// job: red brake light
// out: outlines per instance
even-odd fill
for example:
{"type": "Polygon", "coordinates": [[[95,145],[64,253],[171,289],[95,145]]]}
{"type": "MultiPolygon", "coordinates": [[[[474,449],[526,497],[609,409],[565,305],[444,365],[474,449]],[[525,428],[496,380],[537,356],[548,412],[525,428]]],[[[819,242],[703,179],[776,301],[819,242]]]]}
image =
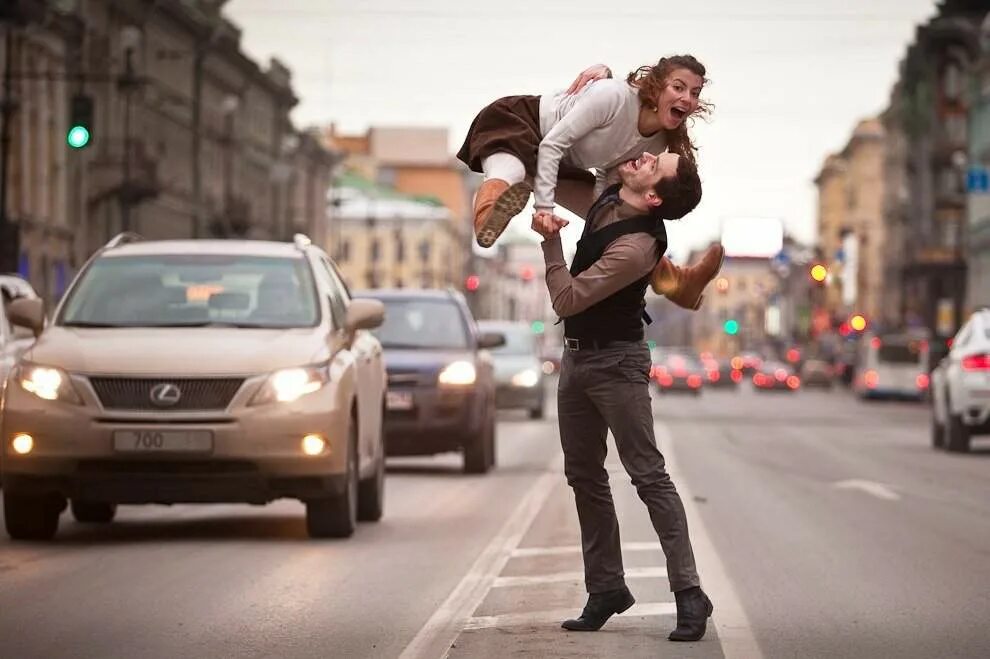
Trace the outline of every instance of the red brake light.
{"type": "Polygon", "coordinates": [[[878,385],[879,381],[879,377],[877,371],[869,370],[864,374],[863,379],[864,383],[867,388],[873,389],[878,385]]]}
{"type": "Polygon", "coordinates": [[[916,378],[916,384],[919,389],[926,389],[929,387],[930,381],[928,374],[919,374],[916,378]]]}
{"type": "Polygon", "coordinates": [[[737,383],[741,382],[743,376],[741,370],[733,369],[731,373],[731,378],[733,382],[737,383]]]}
{"type": "Polygon", "coordinates": [[[882,340],[878,337],[873,337],[871,340],[871,348],[875,349],[879,349],[882,345],[882,340]]]}
{"type": "Polygon", "coordinates": [[[786,382],[788,387],[792,389],[797,389],[800,385],[800,379],[796,376],[792,375],[787,378],[786,382]]]}
{"type": "Polygon", "coordinates": [[[964,357],[962,360],[962,366],[964,370],[972,371],[975,370],[990,370],[990,354],[980,354],[964,357]]]}
{"type": "Polygon", "coordinates": [[[708,377],[711,382],[715,382],[719,381],[720,377],[720,373],[717,370],[713,370],[708,372],[708,377]]]}
{"type": "Polygon", "coordinates": [[[688,377],[687,382],[689,387],[694,388],[699,388],[702,383],[701,377],[695,374],[693,374],[688,377]]]}

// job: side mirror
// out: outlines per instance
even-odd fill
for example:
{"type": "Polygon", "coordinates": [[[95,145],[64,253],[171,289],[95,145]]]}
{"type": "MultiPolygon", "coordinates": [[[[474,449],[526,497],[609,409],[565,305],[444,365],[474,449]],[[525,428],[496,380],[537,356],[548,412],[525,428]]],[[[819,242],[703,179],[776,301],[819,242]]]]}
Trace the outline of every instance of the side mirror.
{"type": "Polygon", "coordinates": [[[44,308],[43,301],[39,299],[20,298],[10,303],[7,309],[10,322],[14,325],[28,328],[33,332],[35,337],[41,334],[45,323],[44,308]]]}
{"type": "Polygon", "coordinates": [[[379,327],[384,321],[385,308],[383,303],[377,300],[367,299],[352,299],[347,309],[345,324],[345,329],[350,332],[362,329],[373,329],[379,327]]]}
{"type": "Polygon", "coordinates": [[[493,349],[506,345],[506,338],[503,333],[495,332],[482,332],[478,337],[478,347],[481,349],[493,349]]]}

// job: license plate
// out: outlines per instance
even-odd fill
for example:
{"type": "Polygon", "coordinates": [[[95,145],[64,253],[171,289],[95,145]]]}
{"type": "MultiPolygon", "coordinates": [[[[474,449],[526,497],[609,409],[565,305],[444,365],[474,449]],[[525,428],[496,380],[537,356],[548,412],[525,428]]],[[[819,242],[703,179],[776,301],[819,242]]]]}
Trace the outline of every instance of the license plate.
{"type": "Polygon", "coordinates": [[[412,392],[400,391],[388,391],[386,403],[389,410],[404,411],[413,410],[414,404],[412,392]]]}
{"type": "Polygon", "coordinates": [[[117,431],[113,433],[114,451],[125,453],[140,453],[173,452],[177,453],[198,452],[210,452],[213,448],[213,435],[211,431],[198,430],[186,431],[170,431],[148,429],[150,430],[137,430],[117,431]]]}

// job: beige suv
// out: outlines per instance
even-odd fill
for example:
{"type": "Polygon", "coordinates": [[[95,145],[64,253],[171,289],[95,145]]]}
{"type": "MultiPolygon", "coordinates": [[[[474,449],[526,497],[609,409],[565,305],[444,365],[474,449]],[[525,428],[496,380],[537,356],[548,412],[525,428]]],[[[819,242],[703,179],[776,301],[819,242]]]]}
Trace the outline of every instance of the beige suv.
{"type": "Polygon", "coordinates": [[[352,300],[332,261],[302,235],[292,243],[249,241],[144,241],[126,233],[107,244],[82,268],[46,327],[40,300],[17,300],[7,309],[13,323],[31,328],[39,337],[12,372],[4,391],[0,421],[4,510],[7,532],[14,539],[50,539],[68,500],[79,522],[106,523],[113,519],[117,504],[243,502],[262,505],[283,496],[305,501],[307,527],[311,537],[349,537],[358,519],[377,520],[382,516],[384,476],[383,418],[385,371],[381,345],[368,330],[382,324],[384,309],[376,300],[352,300]]]}

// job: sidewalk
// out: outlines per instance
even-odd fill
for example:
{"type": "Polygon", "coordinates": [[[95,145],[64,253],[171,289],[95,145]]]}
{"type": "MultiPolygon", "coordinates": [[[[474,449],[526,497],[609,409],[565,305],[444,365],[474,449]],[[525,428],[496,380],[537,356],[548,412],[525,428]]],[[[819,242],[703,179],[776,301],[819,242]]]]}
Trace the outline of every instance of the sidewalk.
{"type": "Polygon", "coordinates": [[[644,656],[724,658],[714,623],[710,622],[706,636],[701,642],[684,644],[668,642],[666,636],[675,625],[675,605],[667,583],[664,557],[646,511],[619,462],[610,439],[609,472],[622,535],[626,580],[638,603],[623,615],[615,616],[597,633],[566,632],[559,627],[562,620],[577,615],[586,602],[577,518],[572,494],[561,472],[546,500],[466,624],[447,655],[452,658],[523,657],[618,657],[633,659],[644,656]]]}

